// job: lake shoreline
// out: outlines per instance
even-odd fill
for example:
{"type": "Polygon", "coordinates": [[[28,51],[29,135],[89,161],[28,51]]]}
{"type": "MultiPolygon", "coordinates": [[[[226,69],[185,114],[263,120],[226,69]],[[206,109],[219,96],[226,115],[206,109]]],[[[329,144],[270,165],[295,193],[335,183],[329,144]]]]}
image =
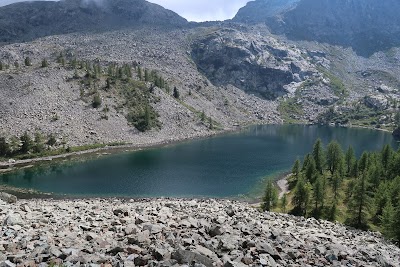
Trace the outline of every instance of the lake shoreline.
{"type": "MultiPolygon", "coordinates": [[[[184,138],[172,140],[167,140],[167,139],[160,141],[155,140],[153,143],[141,144],[127,144],[114,146],[108,145],[104,147],[79,151],[77,152],[63,153],[58,155],[41,157],[21,160],[14,160],[11,158],[6,161],[0,161],[0,174],[13,171],[21,167],[31,167],[38,163],[51,162],[54,160],[70,159],[81,156],[88,155],[109,155],[128,152],[132,152],[146,149],[159,148],[182,143],[190,141],[204,139],[230,133],[239,132],[246,128],[259,125],[260,124],[248,124],[250,125],[236,126],[233,128],[227,128],[217,132],[209,132],[206,134],[202,133],[192,135],[184,138]]],[[[380,131],[390,133],[392,132],[386,129],[374,128],[365,126],[353,125],[336,125],[334,126],[327,124],[323,126],[335,127],[367,129],[380,131]]],[[[305,123],[297,125],[312,126],[318,126],[322,124],[309,124],[305,123]]],[[[290,124],[284,123],[281,125],[292,125],[290,124]]],[[[277,125],[275,124],[264,124],[267,125],[277,125]]]]}
{"type": "MultiPolygon", "coordinates": [[[[71,164],[88,162],[94,160],[100,159],[108,155],[129,153],[131,152],[170,146],[176,144],[181,144],[188,143],[193,140],[207,140],[211,137],[226,135],[243,132],[244,135],[248,135],[246,130],[250,126],[225,129],[217,132],[210,132],[206,135],[201,134],[180,140],[165,140],[161,142],[150,144],[133,145],[112,146],[54,156],[19,161],[14,163],[2,162],[9,169],[1,169],[2,165],[0,163],[0,178],[5,172],[11,172],[30,168],[38,166],[52,166],[52,164],[62,164],[71,162],[71,164]]],[[[100,193],[96,193],[85,195],[85,193],[76,195],[72,192],[64,195],[56,189],[45,190],[41,192],[32,190],[30,186],[20,187],[14,183],[9,183],[12,185],[8,185],[6,179],[3,184],[0,184],[0,191],[4,191],[18,196],[25,199],[36,198],[76,199],[90,199],[99,197],[129,199],[156,198],[163,195],[156,194],[153,196],[144,194],[142,197],[139,192],[137,196],[133,196],[129,193],[103,195],[100,193]]],[[[262,199],[264,191],[266,178],[273,179],[280,192],[280,196],[288,192],[287,183],[288,174],[290,174],[290,167],[283,169],[271,174],[267,177],[262,178],[254,184],[253,189],[242,193],[220,196],[211,194],[210,196],[203,197],[203,195],[190,194],[184,195],[183,199],[190,198],[209,198],[232,199],[238,200],[249,203],[259,203],[262,199]]],[[[344,127],[336,126],[335,128],[360,128],[358,127],[344,127]]],[[[314,125],[314,131],[319,129],[318,125],[314,125]]],[[[171,196],[180,197],[179,194],[171,196]]],[[[276,126],[279,127],[286,127],[284,125],[276,126]]],[[[303,124],[297,127],[306,126],[303,124]]]]}
{"type": "Polygon", "coordinates": [[[73,159],[82,156],[88,156],[93,155],[104,156],[128,152],[138,151],[148,149],[159,148],[191,141],[205,139],[231,133],[239,132],[244,129],[255,125],[238,126],[234,128],[228,128],[218,131],[210,132],[206,134],[202,133],[202,132],[197,135],[192,135],[181,139],[156,141],[152,143],[145,144],[127,144],[115,146],[111,146],[107,145],[104,147],[92,149],[84,150],[76,152],[64,153],[58,155],[34,158],[30,159],[18,160],[9,159],[8,161],[0,161],[0,175],[4,173],[15,171],[24,167],[31,167],[37,164],[45,162],[51,162],[54,160],[73,159]]]}

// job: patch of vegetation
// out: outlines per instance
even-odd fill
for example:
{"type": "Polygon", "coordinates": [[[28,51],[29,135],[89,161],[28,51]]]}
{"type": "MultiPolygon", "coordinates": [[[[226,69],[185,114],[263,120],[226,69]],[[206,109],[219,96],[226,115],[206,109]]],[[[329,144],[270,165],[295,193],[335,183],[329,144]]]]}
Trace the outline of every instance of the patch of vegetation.
{"type": "Polygon", "coordinates": [[[392,120],[392,115],[390,112],[379,110],[374,109],[367,106],[363,103],[359,102],[342,109],[336,110],[332,107],[323,113],[318,116],[318,122],[322,124],[326,124],[333,123],[337,125],[350,125],[366,127],[383,128],[392,128],[393,121],[392,120]]]}
{"type": "Polygon", "coordinates": [[[317,70],[320,72],[324,75],[324,77],[329,79],[330,81],[330,86],[334,92],[334,94],[340,98],[342,101],[348,94],[348,93],[344,84],[338,77],[334,75],[326,69],[318,65],[317,70]]]}
{"type": "MultiPolygon", "coordinates": [[[[152,105],[159,100],[153,95],[154,90],[154,86],[166,89],[168,86],[164,78],[155,71],[143,69],[135,62],[131,65],[126,64],[119,66],[115,64],[110,64],[105,71],[99,63],[95,63],[79,61],[74,58],[65,65],[66,68],[75,69],[74,75],[70,80],[77,80],[81,83],[80,96],[83,101],[91,103],[93,108],[99,108],[103,102],[101,89],[109,93],[112,91],[123,97],[123,103],[117,109],[124,112],[129,123],[142,132],[156,128],[160,128],[161,124],[158,119],[159,116],[152,105]],[[78,72],[85,72],[83,76],[78,72]],[[134,76],[136,72],[136,80],[134,76]]],[[[103,110],[102,119],[109,120],[107,113],[110,111],[107,105],[103,110]]],[[[61,53],[56,61],[61,65],[61,53]]]]}
{"type": "Polygon", "coordinates": [[[269,182],[266,190],[263,206],[275,211],[290,210],[290,214],[342,222],[357,228],[379,230],[388,238],[400,242],[400,231],[398,227],[400,223],[400,151],[394,151],[388,144],[379,152],[365,152],[357,159],[351,145],[345,153],[337,142],[332,140],[325,148],[320,140],[316,140],[311,152],[305,156],[302,163],[297,159],[292,168],[292,175],[289,181],[291,192],[277,203],[275,189],[269,182]]]}
{"type": "Polygon", "coordinates": [[[91,144],[71,147],[57,140],[56,135],[51,134],[46,137],[38,132],[32,137],[28,133],[24,133],[21,137],[11,136],[10,138],[0,137],[0,161],[4,161],[11,158],[17,160],[21,160],[55,156],[67,153],[79,152],[96,149],[107,147],[113,147],[127,144],[124,142],[114,142],[106,144],[102,143],[91,144]]]}
{"type": "Polygon", "coordinates": [[[292,123],[294,124],[302,122],[301,118],[304,114],[303,106],[302,105],[298,100],[296,97],[292,98],[281,100],[278,107],[278,111],[279,111],[283,119],[286,123],[292,123]]]}

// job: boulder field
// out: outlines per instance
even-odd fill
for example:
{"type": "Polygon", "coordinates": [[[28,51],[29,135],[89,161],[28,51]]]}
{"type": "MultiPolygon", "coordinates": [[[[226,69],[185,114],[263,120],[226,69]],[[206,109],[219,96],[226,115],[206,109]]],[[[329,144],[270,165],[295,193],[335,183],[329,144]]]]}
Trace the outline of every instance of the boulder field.
{"type": "Polygon", "coordinates": [[[182,199],[83,199],[60,200],[42,199],[19,200],[3,198],[0,202],[1,237],[0,242],[0,266],[161,266],[276,266],[400,266],[400,249],[386,240],[378,233],[361,231],[349,228],[343,225],[315,219],[260,211],[249,204],[227,200],[201,199],[194,200],[182,199]]]}

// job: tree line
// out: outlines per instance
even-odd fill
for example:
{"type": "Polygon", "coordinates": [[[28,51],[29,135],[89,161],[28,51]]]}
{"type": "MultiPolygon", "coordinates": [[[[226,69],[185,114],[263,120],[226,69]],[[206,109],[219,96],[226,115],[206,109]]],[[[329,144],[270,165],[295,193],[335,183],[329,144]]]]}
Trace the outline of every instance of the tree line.
{"type": "Polygon", "coordinates": [[[13,157],[30,153],[40,154],[49,149],[57,145],[57,141],[56,137],[52,134],[45,136],[41,132],[36,132],[33,137],[26,132],[20,136],[12,136],[8,138],[4,137],[5,136],[0,136],[0,157],[7,158],[13,157]]]}
{"type": "MultiPolygon", "coordinates": [[[[290,205],[290,213],[296,215],[343,222],[348,225],[361,229],[368,229],[379,230],[387,237],[400,242],[400,151],[395,151],[388,145],[384,146],[380,152],[363,152],[359,159],[355,155],[354,150],[350,145],[345,152],[337,141],[332,141],[325,147],[319,138],[314,144],[311,152],[304,157],[303,161],[296,160],[292,168],[291,175],[288,181],[291,193],[283,197],[280,202],[281,210],[285,212],[288,205],[290,205]]],[[[263,208],[267,210],[271,210],[279,205],[277,190],[271,181],[269,181],[265,192],[263,208]]]]}

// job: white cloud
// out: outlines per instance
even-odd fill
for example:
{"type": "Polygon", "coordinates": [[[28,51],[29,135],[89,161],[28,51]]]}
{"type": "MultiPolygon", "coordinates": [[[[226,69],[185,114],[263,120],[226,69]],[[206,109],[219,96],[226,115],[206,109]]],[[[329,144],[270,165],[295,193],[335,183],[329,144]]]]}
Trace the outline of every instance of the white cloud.
{"type": "MultiPolygon", "coordinates": [[[[183,17],[191,21],[209,21],[230,19],[234,17],[238,10],[251,0],[147,0],[160,5],[166,8],[174,11],[183,17]]],[[[16,2],[21,2],[27,0],[0,0],[0,6],[4,6],[16,2]]],[[[53,0],[43,0],[46,1],[55,1],[53,0]]]]}

